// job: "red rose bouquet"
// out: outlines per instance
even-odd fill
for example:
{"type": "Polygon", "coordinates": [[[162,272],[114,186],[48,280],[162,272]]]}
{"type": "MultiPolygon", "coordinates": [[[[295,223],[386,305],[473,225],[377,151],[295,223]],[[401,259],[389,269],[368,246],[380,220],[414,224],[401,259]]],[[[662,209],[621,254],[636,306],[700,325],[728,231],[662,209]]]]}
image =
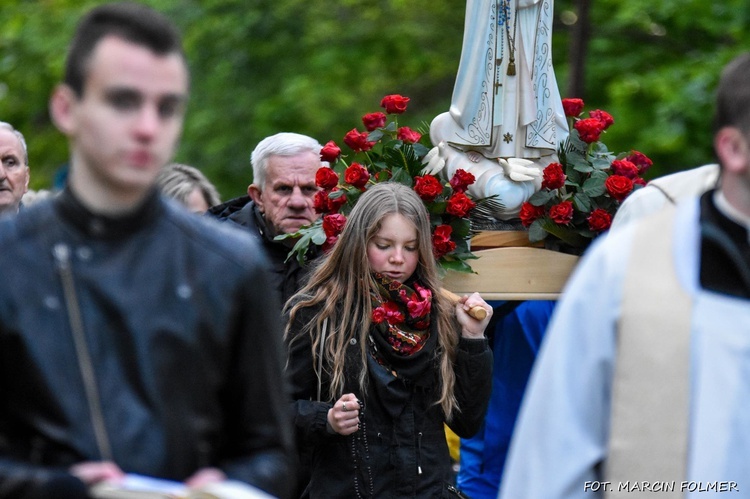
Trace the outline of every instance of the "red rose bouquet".
{"type": "Polygon", "coordinates": [[[520,213],[521,223],[529,229],[529,241],[536,242],[547,239],[570,246],[577,252],[584,250],[597,235],[609,229],[613,217],[622,202],[632,192],[646,183],[642,176],[653,163],[648,157],[636,150],[614,156],[600,140],[601,136],[614,122],[614,118],[607,112],[600,110],[589,111],[589,117],[581,117],[585,103],[580,99],[563,99],[563,108],[568,118],[571,132],[568,138],[561,144],[558,152],[559,162],[548,165],[543,172],[542,188],[523,204],[520,213]]]}
{"type": "Polygon", "coordinates": [[[298,239],[289,256],[295,255],[302,262],[309,244],[317,244],[326,250],[334,245],[346,222],[346,217],[367,187],[386,180],[398,182],[413,188],[422,200],[429,213],[432,227],[433,254],[443,269],[472,272],[466,260],[476,258],[469,250],[469,241],[472,235],[470,217],[475,207],[486,200],[472,200],[466,193],[467,187],[474,182],[474,175],[459,169],[448,183],[435,176],[422,173],[422,160],[430,148],[422,143],[430,143],[425,133],[398,124],[398,116],[406,111],[409,98],[399,95],[388,95],[381,100],[381,107],[386,111],[369,113],[362,117],[363,131],[355,128],[345,134],[343,140],[345,152],[335,141],[329,141],[321,150],[321,160],[329,162],[331,168],[318,169],[316,183],[320,189],[315,198],[315,210],[323,215],[317,222],[292,234],[278,236],[277,240],[289,237],[298,239]]]}

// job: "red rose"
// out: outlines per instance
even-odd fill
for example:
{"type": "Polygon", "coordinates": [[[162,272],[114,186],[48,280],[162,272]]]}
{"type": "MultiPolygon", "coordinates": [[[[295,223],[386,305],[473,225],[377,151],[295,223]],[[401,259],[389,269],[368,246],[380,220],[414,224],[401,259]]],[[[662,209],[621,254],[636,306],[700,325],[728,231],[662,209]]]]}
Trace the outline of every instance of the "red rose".
{"type": "MultiPolygon", "coordinates": [[[[333,213],[337,212],[347,202],[347,198],[345,194],[343,194],[337,197],[329,197],[328,202],[328,207],[329,211],[333,213]]],[[[335,192],[339,191],[339,188],[335,188],[330,192],[335,192]]]]}
{"type": "Polygon", "coordinates": [[[653,164],[652,160],[642,153],[638,151],[634,150],[625,159],[631,162],[637,166],[639,171],[639,175],[643,175],[653,164]]]}
{"type": "Polygon", "coordinates": [[[559,163],[555,162],[546,166],[543,172],[543,178],[542,187],[551,190],[555,190],[563,187],[567,178],[563,170],[563,166],[559,163]]]}
{"type": "Polygon", "coordinates": [[[326,213],[330,211],[330,201],[328,195],[326,191],[321,190],[316,193],[313,200],[313,206],[316,213],[326,213]]]}
{"type": "Polygon", "coordinates": [[[316,171],[315,182],[317,186],[327,190],[329,190],[337,186],[339,179],[338,174],[332,169],[328,167],[321,167],[316,171]]]}
{"type": "Polygon", "coordinates": [[[587,219],[589,227],[592,231],[599,232],[605,231],[611,226],[612,218],[611,214],[605,210],[600,208],[596,208],[598,209],[593,210],[587,219]]]}
{"type": "Polygon", "coordinates": [[[385,96],[381,101],[381,107],[385,108],[385,109],[388,114],[400,114],[405,112],[409,98],[396,94],[385,96]]]}
{"type": "Polygon", "coordinates": [[[373,309],[372,314],[372,322],[376,324],[379,324],[386,320],[386,313],[385,309],[381,306],[380,306],[373,309]]]}
{"type": "Polygon", "coordinates": [[[469,186],[475,182],[475,176],[472,174],[462,169],[457,169],[453,176],[450,180],[450,184],[452,188],[455,192],[465,192],[469,186]]]}
{"type": "Polygon", "coordinates": [[[325,233],[327,237],[338,236],[342,231],[346,223],[347,219],[344,215],[339,213],[331,214],[323,216],[322,226],[325,233]]]}
{"type": "Polygon", "coordinates": [[[447,202],[446,213],[454,215],[458,217],[464,217],[477,205],[463,193],[459,192],[454,194],[447,202]]]}
{"type": "Polygon", "coordinates": [[[604,111],[600,110],[589,111],[589,114],[592,119],[596,119],[600,121],[603,125],[605,130],[614,123],[614,118],[608,113],[604,111]]]}
{"type": "Polygon", "coordinates": [[[432,240],[433,248],[433,253],[436,259],[438,259],[444,255],[450,253],[456,248],[456,244],[451,239],[452,228],[448,225],[438,225],[433,232],[432,240]]]}
{"type": "Polygon", "coordinates": [[[376,112],[367,114],[362,117],[363,124],[368,131],[374,131],[375,129],[384,127],[386,122],[386,115],[381,112],[376,112]]]}
{"type": "Polygon", "coordinates": [[[331,237],[327,237],[325,241],[322,245],[322,249],[324,253],[328,253],[333,247],[338,240],[338,236],[329,236],[331,237]]]}
{"type": "Polygon", "coordinates": [[[644,179],[640,177],[637,177],[633,179],[633,183],[634,185],[645,186],[647,183],[644,179]]]}
{"type": "Polygon", "coordinates": [[[341,153],[341,150],[334,141],[330,141],[322,147],[320,152],[321,160],[331,163],[335,163],[341,153]]]}
{"type": "Polygon", "coordinates": [[[370,178],[370,174],[368,170],[359,163],[354,162],[348,167],[347,167],[344,173],[345,182],[359,189],[363,190],[370,178]]]}
{"type": "Polygon", "coordinates": [[[544,216],[545,212],[544,206],[536,206],[528,202],[524,202],[520,210],[519,216],[523,226],[528,227],[536,220],[544,216]]]}
{"type": "Polygon", "coordinates": [[[428,174],[427,175],[414,177],[415,182],[414,189],[417,194],[425,201],[432,202],[437,196],[441,194],[443,190],[443,186],[437,178],[428,174]]]}
{"type": "Polygon", "coordinates": [[[577,98],[569,98],[565,99],[562,99],[562,103],[565,115],[569,117],[578,117],[583,110],[584,106],[584,100],[577,98]]]}
{"type": "Polygon", "coordinates": [[[571,201],[563,201],[558,204],[551,207],[549,214],[551,219],[557,224],[562,225],[566,225],[572,220],[573,214],[573,205],[571,201]]]}
{"type": "Polygon", "coordinates": [[[581,139],[582,140],[587,143],[592,143],[598,141],[601,134],[604,130],[604,125],[600,120],[593,118],[588,118],[577,121],[574,125],[574,127],[578,132],[581,139]]]}
{"type": "Polygon", "coordinates": [[[398,129],[397,138],[401,140],[406,143],[414,143],[418,142],[421,138],[421,134],[413,130],[408,127],[401,127],[398,129]]]}
{"type": "Polygon", "coordinates": [[[611,196],[618,201],[624,200],[630,193],[633,189],[633,181],[625,176],[619,175],[611,175],[605,182],[605,187],[611,196]]]}
{"type": "Polygon", "coordinates": [[[360,132],[355,129],[352,129],[345,135],[344,140],[345,144],[349,146],[354,152],[360,152],[369,151],[374,146],[375,142],[370,142],[366,139],[368,138],[368,133],[364,132],[360,132]]]}
{"type": "Polygon", "coordinates": [[[639,172],[637,166],[631,162],[627,160],[614,160],[611,164],[612,172],[616,175],[621,175],[631,179],[637,178],[639,172]]]}

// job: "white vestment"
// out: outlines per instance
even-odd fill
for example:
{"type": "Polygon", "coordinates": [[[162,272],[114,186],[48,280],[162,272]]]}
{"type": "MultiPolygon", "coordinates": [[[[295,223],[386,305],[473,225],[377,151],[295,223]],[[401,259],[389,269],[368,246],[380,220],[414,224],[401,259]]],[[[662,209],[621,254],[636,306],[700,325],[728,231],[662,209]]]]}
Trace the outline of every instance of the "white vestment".
{"type": "MultiPolygon", "coordinates": [[[[612,380],[617,344],[617,326],[621,311],[622,291],[632,237],[643,219],[595,241],[575,270],[554,313],[531,376],[514,432],[500,494],[501,499],[527,499],[598,498],[607,486],[602,484],[601,466],[607,456],[612,380]]],[[[748,300],[719,294],[701,289],[699,277],[700,262],[699,203],[696,197],[679,204],[674,226],[667,228],[675,239],[673,265],[681,286],[692,298],[690,350],[690,395],[686,497],[721,497],[725,495],[708,487],[732,487],[745,498],[750,490],[750,305],[748,300]]],[[[659,476],[629,477],[638,487],[644,482],[658,487],[659,476]]],[[[669,390],[669,386],[662,386],[654,379],[654,390],[669,390]]],[[[613,483],[608,486],[617,489],[621,484],[613,483]]],[[[673,484],[680,490],[682,483],[673,484]]]]}

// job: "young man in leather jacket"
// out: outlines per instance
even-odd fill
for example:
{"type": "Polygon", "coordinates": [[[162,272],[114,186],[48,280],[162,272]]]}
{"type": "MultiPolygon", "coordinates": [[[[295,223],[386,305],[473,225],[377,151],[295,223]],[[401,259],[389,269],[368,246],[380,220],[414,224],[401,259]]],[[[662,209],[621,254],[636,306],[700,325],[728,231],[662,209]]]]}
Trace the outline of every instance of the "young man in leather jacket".
{"type": "Polygon", "coordinates": [[[87,498],[91,486],[133,473],[179,481],[192,488],[226,480],[240,481],[284,498],[287,493],[293,450],[282,368],[280,305],[268,288],[270,280],[266,261],[258,247],[247,235],[190,213],[159,195],[154,183],[160,168],[172,158],[182,127],[188,92],[188,72],[178,35],[171,23],[152,9],[132,3],[97,6],[82,19],[69,51],[64,80],[54,91],[49,104],[54,123],[69,139],[71,168],[66,189],[54,199],[41,201],[0,224],[0,398],[0,498],[87,498]]]}

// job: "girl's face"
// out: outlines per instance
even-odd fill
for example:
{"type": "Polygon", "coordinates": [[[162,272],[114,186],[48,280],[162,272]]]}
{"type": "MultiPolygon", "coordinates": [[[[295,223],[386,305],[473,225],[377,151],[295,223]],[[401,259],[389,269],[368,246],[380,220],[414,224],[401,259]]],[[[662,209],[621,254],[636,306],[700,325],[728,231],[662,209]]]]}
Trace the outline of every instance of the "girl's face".
{"type": "Polygon", "coordinates": [[[367,255],[371,271],[382,273],[392,279],[396,280],[402,283],[409,279],[417,268],[419,257],[418,241],[416,228],[411,221],[400,214],[392,213],[383,218],[380,229],[367,244],[367,255]]]}

